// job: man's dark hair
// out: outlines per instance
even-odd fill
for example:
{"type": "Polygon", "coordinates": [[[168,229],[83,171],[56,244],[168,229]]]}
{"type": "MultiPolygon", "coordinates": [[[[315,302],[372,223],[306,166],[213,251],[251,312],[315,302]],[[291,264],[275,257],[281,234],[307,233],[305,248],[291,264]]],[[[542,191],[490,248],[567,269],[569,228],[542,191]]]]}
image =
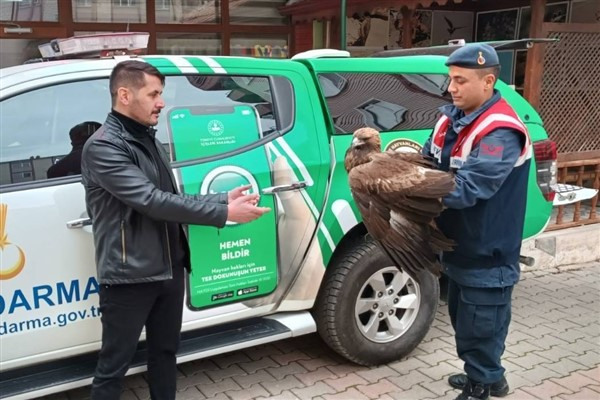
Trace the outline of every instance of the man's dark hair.
{"type": "Polygon", "coordinates": [[[113,69],[110,76],[109,82],[110,91],[113,107],[116,103],[117,92],[119,87],[128,87],[137,90],[144,86],[145,82],[145,74],[146,74],[158,77],[163,85],[165,84],[165,76],[161,73],[153,66],[145,62],[133,60],[129,60],[118,63],[113,69]]]}

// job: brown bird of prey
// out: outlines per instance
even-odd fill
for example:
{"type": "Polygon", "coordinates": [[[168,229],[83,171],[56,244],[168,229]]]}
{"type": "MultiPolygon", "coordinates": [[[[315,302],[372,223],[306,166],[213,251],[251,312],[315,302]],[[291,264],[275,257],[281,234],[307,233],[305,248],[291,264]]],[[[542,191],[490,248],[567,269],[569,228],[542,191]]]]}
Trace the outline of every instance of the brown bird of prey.
{"type": "Polygon", "coordinates": [[[363,218],[363,222],[371,236],[378,241],[393,263],[418,281],[421,270],[427,270],[439,277],[441,268],[437,255],[442,251],[452,250],[453,242],[444,236],[437,227],[434,220],[443,209],[441,198],[454,189],[454,179],[452,174],[436,169],[432,161],[419,153],[397,152],[391,151],[381,152],[381,142],[379,132],[371,128],[362,128],[354,131],[352,143],[346,153],[344,163],[348,175],[351,192],[363,218]]]}

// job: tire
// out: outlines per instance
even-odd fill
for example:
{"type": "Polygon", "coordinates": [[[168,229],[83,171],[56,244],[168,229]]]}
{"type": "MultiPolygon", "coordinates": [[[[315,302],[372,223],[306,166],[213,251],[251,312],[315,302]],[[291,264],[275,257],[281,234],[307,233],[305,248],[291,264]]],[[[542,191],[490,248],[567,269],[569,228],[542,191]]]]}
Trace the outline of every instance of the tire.
{"type": "Polygon", "coordinates": [[[428,331],[436,314],[439,296],[439,280],[426,270],[420,273],[419,282],[392,264],[387,256],[375,241],[366,241],[357,245],[336,263],[328,268],[323,287],[320,292],[313,312],[317,322],[318,332],[328,346],[347,359],[358,364],[370,366],[382,364],[401,359],[412,351],[422,340],[428,331]]]}

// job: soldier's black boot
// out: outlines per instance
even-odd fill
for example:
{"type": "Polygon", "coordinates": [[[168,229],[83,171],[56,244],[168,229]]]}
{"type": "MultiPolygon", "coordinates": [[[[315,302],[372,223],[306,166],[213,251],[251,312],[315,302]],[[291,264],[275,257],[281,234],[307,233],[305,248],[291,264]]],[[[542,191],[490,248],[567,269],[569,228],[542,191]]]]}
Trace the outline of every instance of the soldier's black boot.
{"type": "Polygon", "coordinates": [[[488,385],[468,380],[462,392],[455,400],[490,400],[490,385],[488,385]]]}
{"type": "MultiPolygon", "coordinates": [[[[509,392],[509,386],[507,381],[504,375],[499,381],[495,382],[490,385],[490,395],[494,397],[502,397],[506,396],[509,392]]],[[[457,374],[451,375],[448,379],[448,383],[454,388],[463,390],[468,381],[468,379],[466,374],[457,374]]]]}

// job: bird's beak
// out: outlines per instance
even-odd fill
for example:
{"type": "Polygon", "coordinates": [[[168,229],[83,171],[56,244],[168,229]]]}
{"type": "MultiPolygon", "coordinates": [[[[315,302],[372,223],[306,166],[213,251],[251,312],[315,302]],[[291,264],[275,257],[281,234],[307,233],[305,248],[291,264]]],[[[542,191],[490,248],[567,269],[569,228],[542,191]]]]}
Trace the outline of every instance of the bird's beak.
{"type": "Polygon", "coordinates": [[[361,145],[365,143],[364,141],[355,137],[354,137],[351,144],[352,144],[352,147],[355,147],[361,145]]]}

